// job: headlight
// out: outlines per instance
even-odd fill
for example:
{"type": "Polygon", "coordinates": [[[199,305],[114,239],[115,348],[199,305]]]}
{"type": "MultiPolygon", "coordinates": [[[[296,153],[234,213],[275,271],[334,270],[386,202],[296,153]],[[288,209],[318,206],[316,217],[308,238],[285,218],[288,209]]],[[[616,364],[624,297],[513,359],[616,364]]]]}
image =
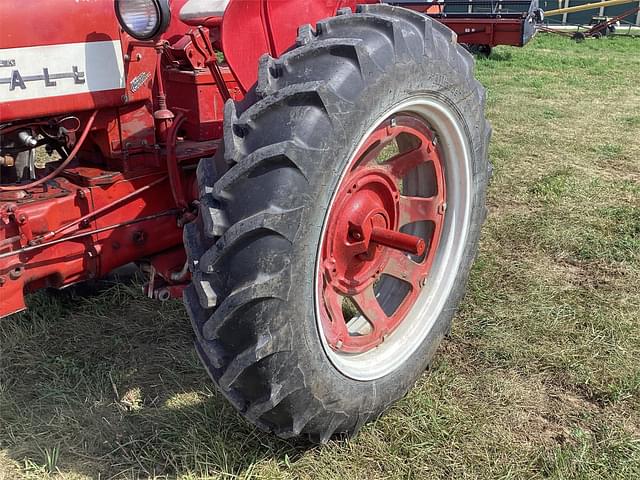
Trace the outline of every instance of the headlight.
{"type": "Polygon", "coordinates": [[[115,6],[116,14],[121,25],[124,30],[133,37],[139,40],[147,40],[152,38],[165,31],[168,25],[170,17],[170,12],[168,0],[115,0],[115,6]]]}

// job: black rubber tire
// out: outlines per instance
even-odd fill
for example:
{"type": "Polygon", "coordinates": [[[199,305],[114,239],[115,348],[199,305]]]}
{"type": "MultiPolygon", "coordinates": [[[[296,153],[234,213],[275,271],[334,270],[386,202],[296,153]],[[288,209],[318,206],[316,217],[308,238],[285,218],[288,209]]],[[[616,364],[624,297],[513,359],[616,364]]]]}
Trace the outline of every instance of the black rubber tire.
{"type": "Polygon", "coordinates": [[[578,43],[579,43],[583,42],[586,38],[585,34],[582,32],[575,32],[572,36],[571,38],[577,42],[578,43]]]}
{"type": "Polygon", "coordinates": [[[266,56],[260,62],[258,83],[244,104],[227,103],[225,115],[224,148],[213,161],[201,161],[198,170],[202,206],[198,220],[186,227],[184,236],[193,274],[193,284],[185,291],[185,300],[196,334],[196,348],[213,381],[243,416],[261,428],[286,438],[304,435],[314,442],[325,442],[336,434],[353,434],[406,393],[428,365],[463,296],[470,267],[475,258],[481,226],[486,216],[485,199],[489,173],[487,151],[491,129],[484,116],[485,90],[474,78],[473,57],[456,43],[456,35],[445,26],[413,11],[386,5],[368,5],[318,23],[314,32],[310,26],[301,27],[297,45],[277,60],[266,56]],[[416,91],[446,100],[465,127],[473,157],[474,191],[470,238],[454,290],[428,338],[403,367],[376,381],[354,381],[336,370],[324,352],[313,308],[315,263],[324,217],[341,173],[363,135],[381,113],[416,91]],[[232,167],[218,180],[216,173],[225,162],[232,167]]]}
{"type": "Polygon", "coordinates": [[[485,44],[464,44],[465,47],[471,54],[484,57],[489,57],[492,52],[492,46],[485,44]]]}

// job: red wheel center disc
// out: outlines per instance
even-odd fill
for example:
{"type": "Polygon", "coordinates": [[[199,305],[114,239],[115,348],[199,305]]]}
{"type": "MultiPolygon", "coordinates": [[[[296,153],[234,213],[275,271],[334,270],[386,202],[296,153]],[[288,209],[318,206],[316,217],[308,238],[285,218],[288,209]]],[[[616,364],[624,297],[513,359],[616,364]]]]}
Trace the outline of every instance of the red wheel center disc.
{"type": "Polygon", "coordinates": [[[339,202],[335,207],[336,214],[329,226],[326,237],[328,241],[327,256],[324,263],[325,275],[337,291],[345,295],[351,295],[361,291],[375,280],[379,275],[384,263],[387,259],[380,244],[370,241],[374,228],[395,229],[397,225],[399,192],[393,179],[383,171],[370,171],[365,170],[356,172],[345,179],[344,186],[338,195],[339,202]]]}
{"type": "Polygon", "coordinates": [[[339,185],[329,212],[321,249],[321,260],[318,283],[318,293],[321,299],[321,322],[326,340],[333,349],[347,353],[362,353],[376,347],[400,324],[417,299],[434,259],[441,233],[446,203],[443,165],[435,144],[435,136],[423,120],[411,114],[401,114],[385,120],[366,140],[348,167],[347,172],[339,185]],[[404,294],[394,305],[383,299],[395,296],[385,293],[383,286],[392,283],[389,279],[401,283],[404,294]],[[354,332],[350,329],[356,319],[364,319],[366,328],[354,332]]]}

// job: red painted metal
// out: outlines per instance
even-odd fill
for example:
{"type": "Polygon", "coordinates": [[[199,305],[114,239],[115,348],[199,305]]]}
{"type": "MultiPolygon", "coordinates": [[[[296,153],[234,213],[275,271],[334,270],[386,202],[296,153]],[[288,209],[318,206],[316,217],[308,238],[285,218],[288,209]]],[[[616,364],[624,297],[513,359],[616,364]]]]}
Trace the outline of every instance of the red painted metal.
{"type": "MultiPolygon", "coordinates": [[[[197,193],[194,166],[198,159],[215,153],[220,136],[223,105],[217,84],[210,79],[207,85],[192,83],[172,84],[163,92],[161,77],[171,84],[171,74],[199,78],[212,75],[187,66],[176,66],[161,59],[164,47],[151,42],[137,42],[121,32],[114,15],[112,2],[77,2],[73,0],[43,0],[36,5],[31,1],[19,9],[0,4],[0,49],[111,40],[121,40],[126,89],[22,101],[11,101],[0,104],[0,121],[14,123],[0,133],[4,135],[22,128],[44,128],[51,118],[71,115],[78,118],[82,130],[67,161],[32,187],[22,185],[0,194],[0,317],[24,309],[24,294],[48,286],[59,288],[80,281],[101,276],[124,264],[149,258],[155,264],[168,263],[163,258],[171,259],[169,267],[181,271],[185,260],[182,245],[182,224],[194,218],[187,208],[197,193]],[[193,120],[193,126],[182,131],[180,121],[166,127],[171,145],[161,146],[153,115],[164,106],[160,98],[164,92],[170,108],[177,113],[185,106],[184,115],[193,120]],[[206,111],[209,122],[200,122],[201,114],[206,111]]],[[[174,272],[164,267],[159,275],[167,277],[163,287],[174,293],[185,286],[186,278],[172,279],[174,272]]],[[[174,19],[171,29],[164,37],[179,41],[190,29],[174,19]]],[[[235,93],[239,91],[229,70],[221,69],[227,89],[235,93]]],[[[174,0],[173,7],[182,5],[185,0],[174,0]]],[[[109,59],[91,58],[90,62],[104,62],[109,59]]]]}
{"type": "Polygon", "coordinates": [[[371,229],[370,241],[377,244],[402,251],[413,255],[420,256],[424,254],[426,247],[424,239],[385,228],[375,227],[371,229]]]}
{"type": "Polygon", "coordinates": [[[11,48],[94,41],[96,33],[107,39],[116,40],[120,38],[120,29],[115,15],[113,2],[107,1],[47,0],[39,0],[16,3],[4,1],[0,3],[0,9],[2,48],[11,48]]]}
{"type": "MultiPolygon", "coordinates": [[[[183,133],[186,138],[196,141],[207,141],[211,139],[222,137],[222,126],[223,120],[224,98],[219,90],[217,81],[208,70],[185,70],[174,68],[167,68],[165,72],[168,103],[170,109],[181,108],[185,110],[186,120],[182,128],[183,133]]],[[[232,98],[241,99],[243,95],[228,67],[220,67],[222,78],[232,98]]]]}
{"type": "Polygon", "coordinates": [[[338,9],[348,7],[355,11],[356,4],[379,3],[378,0],[330,0],[301,2],[297,0],[231,0],[223,18],[221,28],[221,43],[225,58],[244,91],[248,91],[257,79],[257,71],[259,58],[266,53],[276,56],[280,55],[295,43],[298,29],[303,24],[314,24],[319,20],[334,16],[338,9]]]}
{"type": "Polygon", "coordinates": [[[161,37],[172,44],[180,40],[190,28],[188,25],[178,20],[178,16],[181,9],[188,0],[170,0],[170,5],[172,17],[167,30],[161,37]]]}
{"type": "Polygon", "coordinates": [[[509,18],[503,19],[497,18],[484,19],[462,18],[450,18],[445,17],[437,19],[454,31],[458,36],[458,41],[462,43],[493,46],[500,45],[523,46],[527,40],[524,36],[522,19],[518,18],[509,18]]]}
{"type": "MultiPolygon", "coordinates": [[[[24,47],[33,47],[59,44],[84,43],[120,40],[120,30],[114,14],[112,2],[78,2],[74,0],[48,0],[35,2],[21,2],[18,8],[14,2],[0,2],[0,31],[1,39],[0,48],[4,49],[24,47]]],[[[3,103],[0,110],[0,120],[29,117],[39,115],[52,115],[83,110],[101,108],[120,104],[124,90],[109,90],[96,95],[90,93],[57,97],[53,102],[49,99],[23,100],[3,103]]],[[[102,62],[115,62],[114,58],[106,59],[102,62]]],[[[42,67],[47,67],[45,58],[42,67]]]]}
{"type": "Polygon", "coordinates": [[[57,288],[84,280],[103,276],[118,267],[181,244],[182,233],[178,223],[179,214],[171,197],[164,194],[167,182],[158,182],[158,173],[120,180],[111,184],[89,187],[82,187],[62,177],[42,188],[27,190],[27,196],[19,200],[7,201],[0,195],[3,210],[12,210],[0,231],[0,292],[3,300],[0,304],[0,317],[24,309],[24,294],[45,287],[57,288]],[[20,217],[27,217],[33,240],[38,238],[40,242],[30,245],[21,240],[20,217]],[[57,231],[65,234],[60,237],[49,233],[57,231]],[[78,223],[78,218],[86,221],[78,223]]]}
{"type": "Polygon", "coordinates": [[[150,183],[123,196],[119,196],[111,202],[99,208],[98,208],[83,216],[57,228],[29,242],[30,245],[38,245],[54,239],[70,229],[78,225],[85,228],[89,225],[91,220],[96,218],[105,212],[111,210],[119,204],[122,204],[137,196],[141,196],[144,192],[166,181],[167,177],[162,177],[150,183]]]}
{"type": "MultiPolygon", "coordinates": [[[[188,36],[194,49],[202,57],[202,65],[208,68],[218,87],[222,98],[225,102],[233,97],[223,77],[216,54],[210,39],[210,35],[208,29],[201,27],[189,32],[188,36]]],[[[195,67],[198,68],[200,64],[195,67]]]]}
{"type": "Polygon", "coordinates": [[[186,210],[188,207],[188,200],[185,193],[184,182],[177,159],[176,151],[177,137],[177,133],[180,127],[185,120],[185,116],[182,112],[178,112],[173,123],[167,133],[166,163],[171,189],[175,203],[181,209],[186,210]]]}
{"type": "Polygon", "coordinates": [[[537,0],[441,0],[437,2],[424,2],[413,0],[399,0],[387,2],[424,13],[446,25],[457,34],[459,42],[470,45],[483,45],[489,47],[500,45],[523,46],[532,38],[537,29],[537,23],[541,21],[537,0]],[[463,8],[465,12],[448,10],[455,7],[463,8]]]}
{"type": "Polygon", "coordinates": [[[98,96],[91,93],[86,93],[74,95],[67,95],[56,97],[54,103],[50,99],[42,101],[23,100],[3,103],[0,107],[0,121],[6,121],[14,119],[31,118],[56,115],[87,110],[106,108],[121,104],[121,101],[124,90],[111,90],[102,92],[98,96]]]}
{"type": "Polygon", "coordinates": [[[326,340],[333,349],[348,353],[366,352],[380,344],[388,334],[398,327],[415,303],[433,262],[440,238],[444,219],[446,191],[442,159],[435,144],[435,136],[424,121],[410,114],[400,114],[384,121],[366,140],[354,158],[339,186],[327,218],[327,224],[321,247],[321,267],[318,292],[322,302],[321,319],[326,340]],[[376,287],[382,276],[390,276],[407,285],[407,291],[393,312],[386,312],[376,298],[376,287]],[[424,171],[429,172],[432,194],[427,197],[403,195],[403,183],[408,176],[424,171]],[[352,319],[346,315],[343,306],[346,299],[350,300],[370,324],[370,333],[350,335],[347,324],[352,319]],[[431,234],[424,238],[399,231],[418,222],[428,222],[432,225],[431,234]],[[395,144],[397,149],[389,159],[384,158],[395,144]]]}

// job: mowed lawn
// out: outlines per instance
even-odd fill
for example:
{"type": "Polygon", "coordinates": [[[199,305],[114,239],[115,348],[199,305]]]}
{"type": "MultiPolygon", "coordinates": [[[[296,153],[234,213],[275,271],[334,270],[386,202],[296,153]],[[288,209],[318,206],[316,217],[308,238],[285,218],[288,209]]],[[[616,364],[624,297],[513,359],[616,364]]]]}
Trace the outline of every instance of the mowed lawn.
{"type": "Polygon", "coordinates": [[[490,153],[496,170],[489,194],[490,212],[467,295],[449,339],[444,342],[434,364],[410,394],[354,439],[317,446],[278,440],[247,425],[219,395],[200,366],[191,345],[191,327],[179,302],[162,305],[142,297],[138,287],[116,286],[94,298],[73,298],[63,294],[31,296],[29,311],[0,322],[0,479],[61,477],[66,478],[202,478],[383,479],[477,478],[640,479],[640,39],[616,38],[577,44],[560,37],[540,36],[524,49],[496,48],[491,58],[478,60],[477,75],[488,88],[488,115],[495,129],[490,153]]]}

